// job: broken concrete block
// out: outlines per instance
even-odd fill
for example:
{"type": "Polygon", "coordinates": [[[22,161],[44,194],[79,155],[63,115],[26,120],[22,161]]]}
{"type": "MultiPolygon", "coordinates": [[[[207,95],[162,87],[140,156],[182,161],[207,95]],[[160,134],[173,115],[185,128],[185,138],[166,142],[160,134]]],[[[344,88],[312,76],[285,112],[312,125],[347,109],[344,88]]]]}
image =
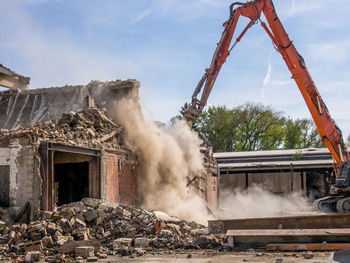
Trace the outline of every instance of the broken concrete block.
{"type": "Polygon", "coordinates": [[[93,246],[95,251],[99,251],[101,246],[100,242],[96,241],[89,240],[85,240],[77,241],[72,240],[68,241],[63,245],[61,249],[61,253],[66,254],[71,254],[75,253],[75,249],[76,247],[87,246],[93,246]]]}
{"type": "Polygon", "coordinates": [[[57,241],[55,242],[59,245],[62,245],[66,243],[68,241],[69,237],[67,236],[57,236],[57,241]]]}
{"type": "Polygon", "coordinates": [[[86,227],[86,223],[79,219],[80,218],[75,218],[75,223],[76,227],[86,227]]]}
{"type": "Polygon", "coordinates": [[[5,222],[0,220],[0,231],[3,231],[6,226],[6,223],[5,222]]]}
{"type": "Polygon", "coordinates": [[[4,235],[8,234],[10,231],[9,227],[5,226],[2,231],[1,234],[4,235]]]}
{"type": "Polygon", "coordinates": [[[98,261],[98,258],[94,256],[89,257],[87,258],[87,262],[94,262],[98,261]]]}
{"type": "Polygon", "coordinates": [[[42,251],[43,249],[42,243],[41,240],[39,241],[35,241],[26,243],[25,248],[24,247],[25,251],[25,252],[38,251],[42,251]]]}
{"type": "Polygon", "coordinates": [[[148,238],[142,237],[137,237],[139,238],[135,238],[134,243],[134,247],[137,248],[145,248],[149,246],[150,240],[148,238]]]}
{"type": "Polygon", "coordinates": [[[83,198],[82,201],[83,202],[85,206],[91,206],[89,207],[97,208],[100,204],[102,201],[101,199],[89,198],[83,198]]]}
{"type": "Polygon", "coordinates": [[[68,208],[65,208],[60,211],[60,215],[66,219],[69,219],[76,215],[77,213],[75,209],[76,208],[70,207],[66,207],[68,208]]]}
{"type": "Polygon", "coordinates": [[[12,230],[16,231],[20,231],[21,229],[21,225],[19,224],[16,224],[12,225],[12,230]]]}
{"type": "Polygon", "coordinates": [[[32,252],[27,252],[25,256],[25,261],[28,262],[36,262],[40,260],[41,254],[39,251],[30,251],[32,252]]]}
{"type": "Polygon", "coordinates": [[[38,231],[42,228],[44,227],[42,223],[37,223],[39,224],[34,224],[30,226],[29,225],[28,232],[28,233],[36,231],[38,231]]]}
{"type": "Polygon", "coordinates": [[[31,240],[35,241],[40,240],[41,240],[42,236],[40,233],[36,232],[31,232],[30,235],[31,240]]]}
{"type": "Polygon", "coordinates": [[[208,228],[202,228],[200,229],[192,229],[190,232],[190,234],[194,236],[203,235],[207,235],[208,233],[208,228]]]}
{"type": "Polygon", "coordinates": [[[9,238],[11,239],[15,239],[16,235],[16,232],[15,231],[11,231],[9,234],[9,238]]]}
{"type": "Polygon", "coordinates": [[[39,231],[39,232],[43,238],[44,237],[48,235],[47,234],[46,228],[41,228],[39,231]]]}
{"type": "Polygon", "coordinates": [[[90,222],[94,220],[98,217],[98,213],[97,215],[96,211],[92,210],[88,210],[85,214],[85,218],[87,222],[90,222]]]}
{"type": "Polygon", "coordinates": [[[81,247],[76,247],[75,250],[75,256],[78,257],[82,257],[86,259],[89,257],[95,256],[94,255],[94,247],[92,246],[79,246],[81,247]]]}
{"type": "Polygon", "coordinates": [[[82,201],[77,201],[79,202],[70,203],[69,206],[75,209],[76,213],[79,213],[85,210],[86,208],[86,207],[82,201]]]}
{"type": "Polygon", "coordinates": [[[126,247],[130,247],[132,242],[132,238],[118,238],[113,241],[113,249],[115,250],[119,248],[126,247]]]}
{"type": "Polygon", "coordinates": [[[51,247],[55,244],[54,243],[51,237],[51,236],[47,236],[42,239],[42,243],[47,247],[51,247]]]}
{"type": "Polygon", "coordinates": [[[42,218],[45,219],[49,219],[53,216],[53,212],[51,211],[43,211],[43,213],[42,218]]]}

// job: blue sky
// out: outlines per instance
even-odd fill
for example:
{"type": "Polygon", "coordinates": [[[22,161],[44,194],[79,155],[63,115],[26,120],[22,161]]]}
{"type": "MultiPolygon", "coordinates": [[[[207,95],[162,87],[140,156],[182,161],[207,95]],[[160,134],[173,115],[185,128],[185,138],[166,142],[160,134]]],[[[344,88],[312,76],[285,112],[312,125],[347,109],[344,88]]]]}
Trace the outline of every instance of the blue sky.
{"type": "MultiPolygon", "coordinates": [[[[0,63],[24,75],[31,77],[31,89],[69,84],[86,84],[91,80],[106,80],[136,78],[141,82],[141,94],[145,114],[154,119],[166,122],[177,113],[185,101],[189,101],[195,87],[209,64],[223,29],[222,24],[228,17],[228,6],[232,1],[222,0],[41,0],[1,0],[0,19],[2,26],[0,37],[0,63]]],[[[343,131],[345,138],[350,132],[349,100],[350,96],[350,22],[349,18],[350,6],[346,0],[274,0],[277,12],[298,51],[303,55],[309,70],[331,114],[343,131]]],[[[274,109],[294,118],[309,118],[308,110],[280,55],[274,49],[265,31],[257,24],[247,34],[231,54],[221,72],[209,98],[208,105],[226,105],[230,107],[250,101],[271,105],[274,109]]],[[[237,32],[249,21],[242,19],[237,32]]]]}

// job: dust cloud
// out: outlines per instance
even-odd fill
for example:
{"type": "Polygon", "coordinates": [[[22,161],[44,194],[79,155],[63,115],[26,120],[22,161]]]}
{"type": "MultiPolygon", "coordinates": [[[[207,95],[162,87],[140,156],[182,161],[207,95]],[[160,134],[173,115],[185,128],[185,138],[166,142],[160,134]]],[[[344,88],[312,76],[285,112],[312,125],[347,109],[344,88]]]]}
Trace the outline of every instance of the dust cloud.
{"type": "MultiPolygon", "coordinates": [[[[192,220],[206,225],[208,219],[214,219],[209,214],[204,200],[194,193],[186,186],[188,179],[200,174],[203,170],[202,156],[200,152],[201,141],[196,133],[190,129],[184,121],[177,120],[169,127],[161,123],[144,118],[140,104],[138,90],[136,87],[115,103],[113,111],[115,115],[114,117],[125,129],[125,143],[138,155],[138,174],[139,204],[144,208],[150,210],[159,210],[186,220],[192,220]]],[[[312,211],[306,200],[300,194],[294,193],[284,196],[278,196],[258,186],[253,186],[246,190],[226,191],[221,189],[220,198],[220,209],[213,211],[217,218],[238,218],[261,217],[288,215],[312,211]]]]}
{"type": "Polygon", "coordinates": [[[160,210],[172,215],[188,220],[193,220],[197,222],[205,224],[208,217],[205,202],[187,187],[187,178],[192,178],[203,170],[202,157],[200,151],[200,146],[201,142],[196,133],[191,130],[184,121],[176,120],[170,128],[162,124],[144,118],[139,101],[138,89],[133,89],[125,96],[115,103],[114,107],[115,119],[125,127],[125,134],[126,144],[134,150],[138,157],[138,179],[140,202],[142,207],[151,210],[160,210]]]}
{"type": "Polygon", "coordinates": [[[258,185],[254,185],[245,190],[241,190],[239,189],[232,192],[232,190],[224,190],[221,192],[220,205],[221,208],[218,214],[220,218],[243,218],[262,217],[279,216],[294,215],[308,213],[312,212],[312,207],[300,193],[295,192],[281,196],[274,194],[264,189],[258,185]]]}

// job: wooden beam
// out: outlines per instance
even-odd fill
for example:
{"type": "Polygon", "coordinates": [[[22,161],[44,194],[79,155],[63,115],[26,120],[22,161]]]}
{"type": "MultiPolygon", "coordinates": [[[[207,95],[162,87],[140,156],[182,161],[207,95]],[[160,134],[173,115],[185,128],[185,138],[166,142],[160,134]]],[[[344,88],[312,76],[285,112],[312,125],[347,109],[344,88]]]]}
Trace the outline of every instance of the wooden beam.
{"type": "Polygon", "coordinates": [[[229,244],[233,244],[234,247],[239,248],[265,248],[267,244],[294,243],[321,243],[325,242],[330,243],[348,243],[350,239],[350,228],[346,228],[342,229],[269,229],[231,230],[227,231],[227,236],[229,244]]]}
{"type": "Polygon", "coordinates": [[[232,219],[216,220],[208,220],[209,232],[212,234],[225,234],[228,230],[241,229],[312,229],[335,228],[350,228],[350,214],[327,214],[323,215],[313,215],[291,216],[279,217],[257,218],[232,219]]]}

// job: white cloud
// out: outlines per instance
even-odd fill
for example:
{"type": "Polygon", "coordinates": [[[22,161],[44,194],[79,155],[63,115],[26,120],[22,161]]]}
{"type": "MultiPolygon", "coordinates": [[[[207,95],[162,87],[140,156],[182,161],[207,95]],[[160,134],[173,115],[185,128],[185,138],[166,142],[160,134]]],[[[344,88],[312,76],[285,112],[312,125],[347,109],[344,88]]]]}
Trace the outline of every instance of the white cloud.
{"type": "Polygon", "coordinates": [[[143,11],[137,16],[136,17],[134,20],[134,22],[138,22],[142,20],[153,12],[151,9],[147,9],[143,11]]]}
{"type": "Polygon", "coordinates": [[[266,73],[261,90],[261,94],[262,100],[264,104],[268,104],[268,101],[266,95],[265,97],[266,88],[271,80],[271,76],[272,68],[271,62],[269,60],[268,65],[267,71],[266,73]]]}
{"type": "Polygon", "coordinates": [[[265,77],[263,81],[263,86],[267,86],[271,80],[272,66],[270,60],[268,63],[267,71],[265,77]]]}
{"type": "Polygon", "coordinates": [[[27,14],[20,5],[14,3],[8,6],[9,10],[6,12],[1,12],[1,20],[6,21],[11,23],[11,28],[4,33],[4,38],[0,44],[2,49],[14,55],[21,57],[22,62],[26,61],[27,75],[31,76],[31,88],[47,87],[56,85],[75,84],[82,84],[87,83],[91,80],[104,80],[120,78],[125,78],[136,71],[136,66],[129,60],[117,55],[112,56],[100,50],[93,50],[78,44],[71,35],[65,31],[54,30],[51,32],[44,32],[40,26],[27,14]]]}
{"type": "Polygon", "coordinates": [[[318,60],[322,60],[328,63],[332,63],[336,64],[344,61],[348,61],[350,54],[349,50],[350,46],[350,42],[342,39],[343,40],[324,43],[313,43],[308,45],[308,50],[311,57],[318,60]]]}

